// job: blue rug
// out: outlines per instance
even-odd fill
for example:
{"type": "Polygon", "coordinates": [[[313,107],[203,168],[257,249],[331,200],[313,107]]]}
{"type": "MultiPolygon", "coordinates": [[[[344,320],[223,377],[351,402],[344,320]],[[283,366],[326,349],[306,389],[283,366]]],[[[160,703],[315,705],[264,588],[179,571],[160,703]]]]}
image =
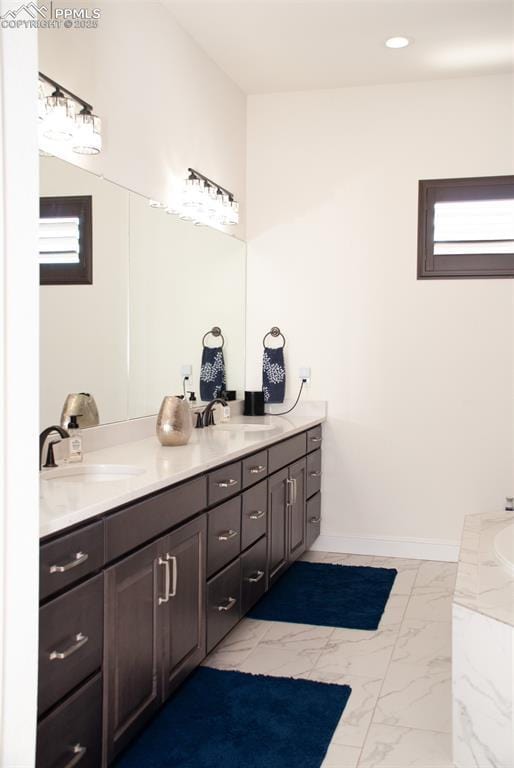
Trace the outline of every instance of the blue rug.
{"type": "Polygon", "coordinates": [[[307,680],[253,675],[232,671],[221,671],[204,667],[196,670],[164,707],[142,734],[115,764],[119,768],[317,768],[322,762],[333,733],[352,691],[348,686],[322,683],[307,680]]]}
{"type": "Polygon", "coordinates": [[[249,617],[255,619],[365,630],[377,629],[397,573],[396,569],[325,564],[306,562],[296,562],[291,567],[249,613],[249,617]]]}

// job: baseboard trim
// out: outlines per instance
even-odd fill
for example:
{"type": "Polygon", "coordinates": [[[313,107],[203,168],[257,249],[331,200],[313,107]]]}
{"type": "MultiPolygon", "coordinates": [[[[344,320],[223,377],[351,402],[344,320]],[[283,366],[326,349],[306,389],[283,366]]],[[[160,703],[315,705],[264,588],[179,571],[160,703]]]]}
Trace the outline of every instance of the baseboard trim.
{"type": "Polygon", "coordinates": [[[316,551],[337,552],[363,555],[406,558],[452,562],[457,562],[459,553],[459,543],[445,540],[412,538],[373,537],[361,536],[337,536],[321,534],[311,548],[316,551]]]}

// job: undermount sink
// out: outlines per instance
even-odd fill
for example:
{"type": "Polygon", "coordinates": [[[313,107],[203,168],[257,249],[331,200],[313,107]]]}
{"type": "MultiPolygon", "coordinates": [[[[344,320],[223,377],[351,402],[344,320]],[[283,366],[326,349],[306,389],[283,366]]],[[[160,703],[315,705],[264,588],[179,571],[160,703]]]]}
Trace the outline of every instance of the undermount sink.
{"type": "Polygon", "coordinates": [[[145,469],[132,465],[84,464],[75,466],[62,466],[55,469],[46,470],[42,470],[41,479],[45,481],[57,480],[75,482],[96,482],[119,481],[145,473],[145,469]]]}
{"type": "Polygon", "coordinates": [[[276,428],[272,425],[268,424],[245,422],[232,422],[222,422],[216,425],[217,430],[239,431],[246,432],[255,432],[270,431],[276,428]]]}

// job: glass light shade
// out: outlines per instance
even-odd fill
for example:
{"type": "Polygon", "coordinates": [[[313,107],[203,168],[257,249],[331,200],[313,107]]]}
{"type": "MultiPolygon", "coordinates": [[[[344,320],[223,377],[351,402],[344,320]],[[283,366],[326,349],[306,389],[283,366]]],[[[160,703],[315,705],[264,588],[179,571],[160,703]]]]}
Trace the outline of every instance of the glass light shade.
{"type": "Polygon", "coordinates": [[[46,116],[46,97],[45,92],[43,86],[41,82],[39,82],[38,89],[38,121],[43,122],[46,116]]]}
{"type": "Polygon", "coordinates": [[[60,141],[68,141],[72,138],[75,128],[75,105],[73,100],[56,91],[45,99],[45,114],[43,120],[43,135],[47,138],[60,141]]]}
{"type": "Polygon", "coordinates": [[[228,214],[228,224],[235,225],[239,223],[239,205],[234,199],[230,204],[230,208],[228,214]]]}
{"type": "Polygon", "coordinates": [[[185,183],[185,191],[183,204],[187,207],[195,207],[199,204],[200,200],[201,190],[201,183],[199,179],[195,178],[188,178],[185,183]]]}
{"type": "Polygon", "coordinates": [[[100,118],[83,109],[75,118],[75,127],[73,137],[73,151],[80,154],[91,155],[98,154],[101,150],[102,146],[101,129],[101,123],[100,118]]]}

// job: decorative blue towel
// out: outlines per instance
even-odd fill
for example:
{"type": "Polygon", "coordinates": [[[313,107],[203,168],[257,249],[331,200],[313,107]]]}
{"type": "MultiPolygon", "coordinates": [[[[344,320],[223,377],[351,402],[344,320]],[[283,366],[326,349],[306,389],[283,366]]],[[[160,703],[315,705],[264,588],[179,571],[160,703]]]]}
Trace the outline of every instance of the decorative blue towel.
{"type": "Polygon", "coordinates": [[[226,381],[224,357],[222,347],[211,347],[203,346],[200,376],[200,394],[201,400],[207,402],[221,396],[222,392],[226,391],[226,381]]]}
{"type": "Polygon", "coordinates": [[[264,395],[264,399],[265,403],[283,403],[285,396],[286,377],[283,347],[273,348],[265,347],[263,357],[263,383],[262,387],[264,395]]]}

